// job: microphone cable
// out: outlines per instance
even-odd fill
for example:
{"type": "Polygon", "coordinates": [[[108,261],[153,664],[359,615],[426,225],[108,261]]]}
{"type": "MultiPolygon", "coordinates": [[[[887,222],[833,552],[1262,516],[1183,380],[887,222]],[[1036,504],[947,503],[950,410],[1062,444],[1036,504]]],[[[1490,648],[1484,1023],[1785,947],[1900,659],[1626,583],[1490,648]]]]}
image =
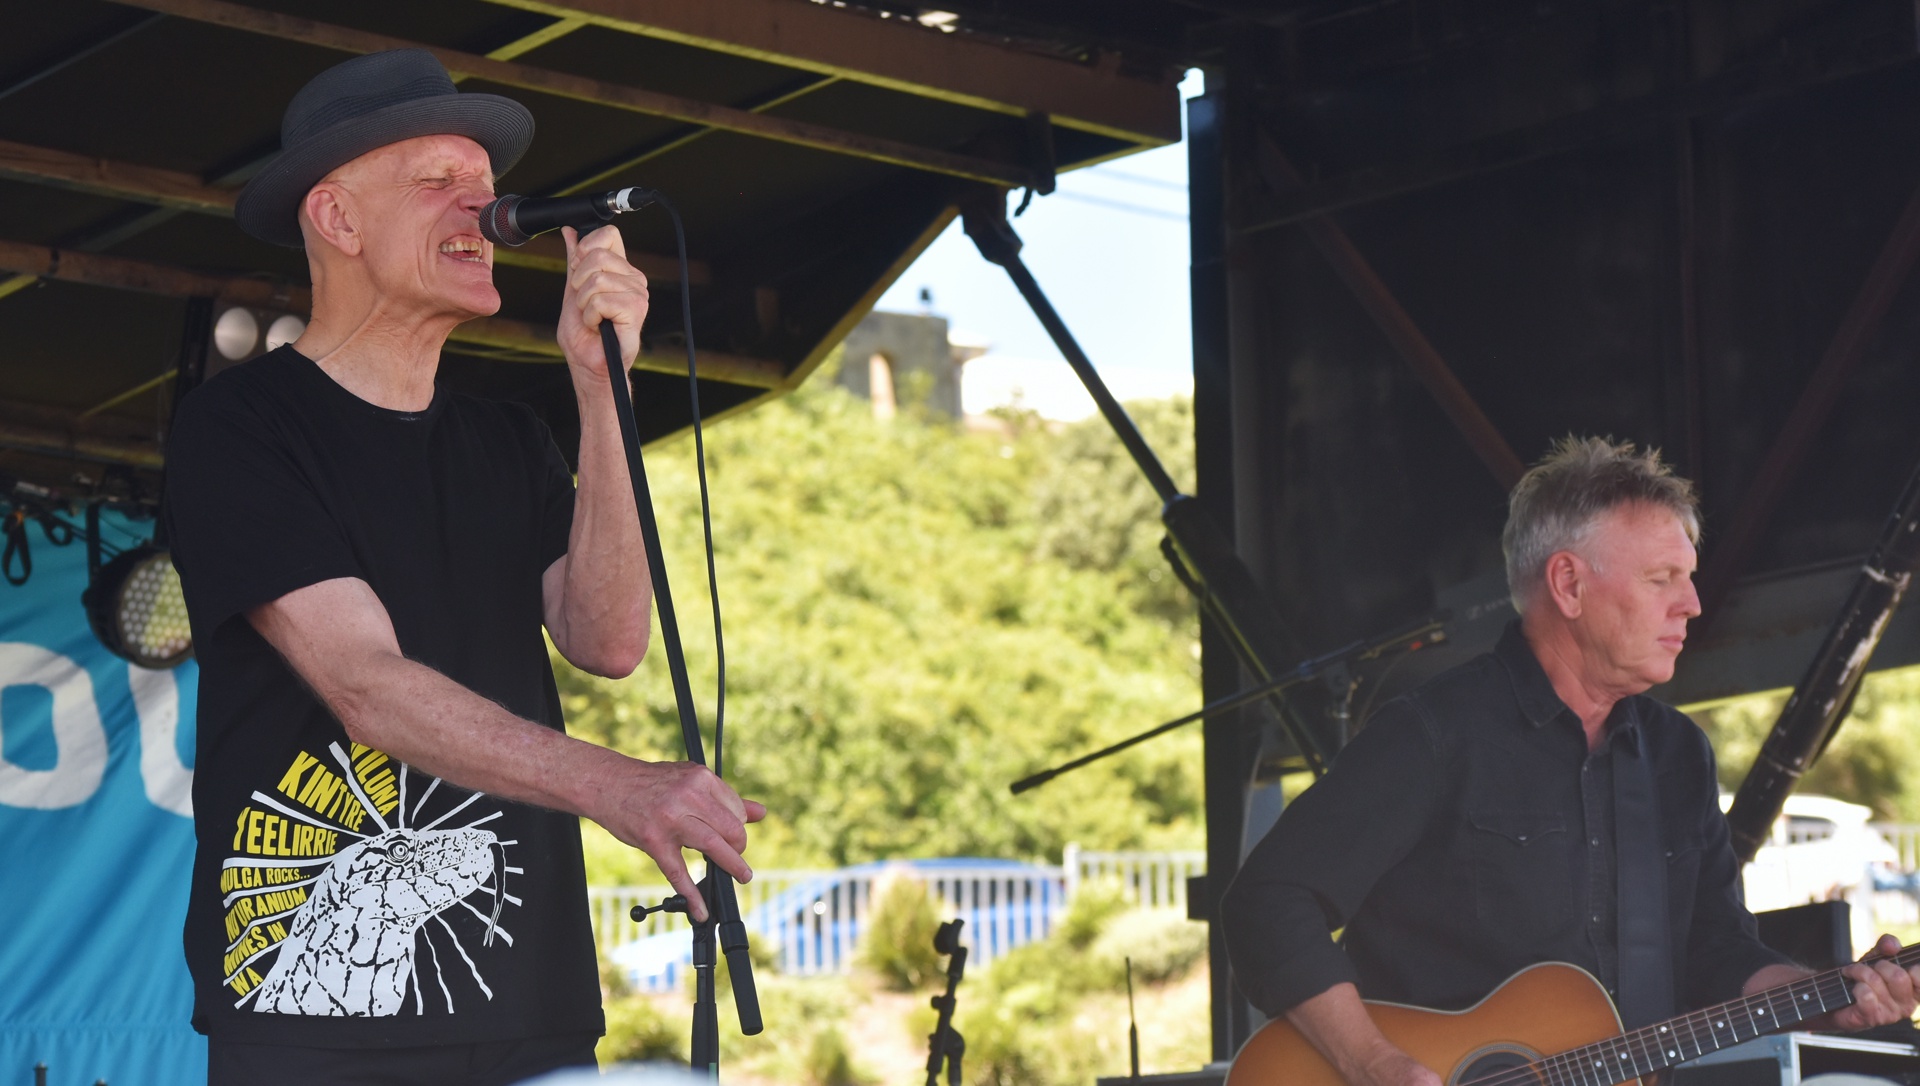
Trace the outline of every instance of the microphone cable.
{"type": "MultiPolygon", "coordinates": [[[[656,203],[667,212],[673,227],[677,253],[682,328],[686,351],[690,409],[694,435],[703,538],[716,658],[716,699],[713,755],[710,766],[716,777],[723,777],[726,665],[698,380],[697,353],[692,319],[690,262],[683,220],[676,207],[661,192],[635,186],[599,196],[532,199],[517,195],[499,196],[479,211],[481,234],[497,245],[519,246],[538,234],[567,225],[584,234],[611,224],[614,216],[656,203]]],[[[630,469],[641,472],[632,479],[643,528],[650,522],[649,497],[640,456],[637,418],[632,407],[630,370],[626,383],[615,380],[614,371],[620,352],[611,324],[601,321],[601,333],[630,469]]],[[[678,703],[686,693],[681,721],[690,756],[698,756],[702,744],[670,591],[655,593],[668,643],[669,666],[678,703]]],[[[664,542],[655,523],[655,537],[648,544],[664,565],[664,542]]],[[[665,582],[664,568],[655,572],[665,582]]]]}
{"type": "Polygon", "coordinates": [[[697,371],[697,358],[691,308],[691,279],[687,245],[681,216],[671,202],[657,190],[646,190],[649,198],[667,212],[674,230],[679,270],[679,296],[688,370],[690,406],[695,446],[706,566],[709,586],[716,658],[716,706],[712,768],[716,777],[723,779],[726,666],[707,473],[697,371]]]}

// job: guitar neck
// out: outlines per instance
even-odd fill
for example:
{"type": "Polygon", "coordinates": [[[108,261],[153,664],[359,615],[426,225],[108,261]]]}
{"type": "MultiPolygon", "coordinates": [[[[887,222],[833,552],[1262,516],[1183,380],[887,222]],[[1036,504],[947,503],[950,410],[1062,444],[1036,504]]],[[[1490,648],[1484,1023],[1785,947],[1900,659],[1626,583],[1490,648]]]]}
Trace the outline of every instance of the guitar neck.
{"type": "MultiPolygon", "coordinates": [[[[1612,1086],[1772,1032],[1791,1027],[1854,1003],[1850,983],[1837,968],[1543,1059],[1532,1065],[1546,1086],[1612,1086]]],[[[1900,951],[1892,960],[1906,968],[1920,962],[1920,944],[1900,951]]]]}

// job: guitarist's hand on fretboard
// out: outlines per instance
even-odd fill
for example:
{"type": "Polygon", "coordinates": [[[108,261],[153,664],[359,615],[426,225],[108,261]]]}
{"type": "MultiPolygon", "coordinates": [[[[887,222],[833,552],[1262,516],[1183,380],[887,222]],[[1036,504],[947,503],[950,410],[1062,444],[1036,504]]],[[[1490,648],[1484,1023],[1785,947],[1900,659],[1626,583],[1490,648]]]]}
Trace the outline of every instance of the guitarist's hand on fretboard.
{"type": "Polygon", "coordinates": [[[1842,971],[1849,980],[1855,1003],[1807,1024],[1810,1028],[1852,1032],[1912,1019],[1920,999],[1920,964],[1903,966],[1894,959],[1902,952],[1900,941],[1890,934],[1882,934],[1874,948],[1858,963],[1847,967],[1842,971]]]}

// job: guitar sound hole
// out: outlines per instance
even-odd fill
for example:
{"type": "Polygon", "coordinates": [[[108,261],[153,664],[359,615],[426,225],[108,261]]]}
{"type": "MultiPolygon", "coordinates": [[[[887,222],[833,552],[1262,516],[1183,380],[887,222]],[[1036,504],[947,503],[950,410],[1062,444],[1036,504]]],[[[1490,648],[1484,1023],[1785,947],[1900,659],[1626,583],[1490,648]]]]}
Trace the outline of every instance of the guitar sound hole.
{"type": "Polygon", "coordinates": [[[1463,1068],[1453,1082],[1457,1086],[1471,1086],[1505,1072],[1526,1067],[1538,1055],[1524,1050],[1497,1048],[1476,1053],[1466,1061],[1463,1068]]]}

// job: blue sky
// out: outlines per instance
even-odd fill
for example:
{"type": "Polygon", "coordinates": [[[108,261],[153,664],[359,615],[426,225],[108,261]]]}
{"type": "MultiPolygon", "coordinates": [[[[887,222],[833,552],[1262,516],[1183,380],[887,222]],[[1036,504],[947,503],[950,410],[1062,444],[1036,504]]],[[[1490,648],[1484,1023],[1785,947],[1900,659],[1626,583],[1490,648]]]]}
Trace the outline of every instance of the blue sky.
{"type": "MultiPolygon", "coordinates": [[[[1022,257],[1112,389],[1122,399],[1162,396],[1191,389],[1186,146],[1182,143],[1061,175],[1054,195],[1036,198],[1024,216],[1010,221],[1025,242],[1022,257]]],[[[931,312],[949,319],[953,338],[986,344],[990,353],[967,364],[964,388],[969,412],[1009,399],[1018,387],[1022,403],[1052,418],[1077,418],[1092,413],[1092,405],[1046,333],[1001,269],[984,261],[956,221],[877,303],[878,310],[921,312],[921,288],[932,290],[931,312]]],[[[1183,97],[1201,93],[1203,81],[1196,71],[1181,86],[1183,97]]]]}

